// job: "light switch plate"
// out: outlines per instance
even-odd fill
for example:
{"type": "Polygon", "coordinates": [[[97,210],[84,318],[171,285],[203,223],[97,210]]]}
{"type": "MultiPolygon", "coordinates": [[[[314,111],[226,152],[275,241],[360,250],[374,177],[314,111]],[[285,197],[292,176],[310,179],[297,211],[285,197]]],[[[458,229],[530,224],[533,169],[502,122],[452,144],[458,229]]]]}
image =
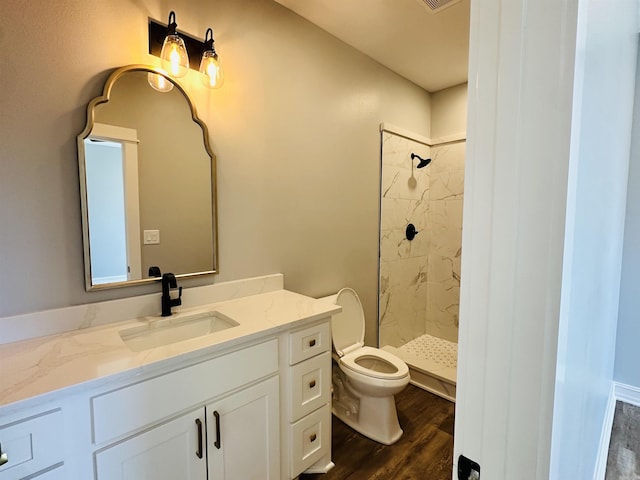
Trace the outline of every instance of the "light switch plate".
{"type": "Polygon", "coordinates": [[[158,230],[144,230],[143,233],[144,243],[145,245],[156,244],[160,244],[160,231],[158,230]]]}

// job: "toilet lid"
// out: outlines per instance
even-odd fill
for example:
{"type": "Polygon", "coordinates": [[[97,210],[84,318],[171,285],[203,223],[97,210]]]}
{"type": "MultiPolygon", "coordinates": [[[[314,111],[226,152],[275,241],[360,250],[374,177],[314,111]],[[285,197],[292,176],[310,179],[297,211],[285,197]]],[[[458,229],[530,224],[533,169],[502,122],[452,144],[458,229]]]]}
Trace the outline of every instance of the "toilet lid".
{"type": "Polygon", "coordinates": [[[345,353],[363,345],[364,343],[365,321],[361,303],[355,291],[349,288],[343,288],[336,294],[335,304],[342,307],[342,312],[333,315],[331,323],[333,344],[338,355],[342,357],[345,353]]]}
{"type": "Polygon", "coordinates": [[[340,361],[344,367],[367,376],[382,379],[398,379],[406,377],[409,373],[409,369],[406,363],[401,359],[389,352],[375,348],[365,346],[342,357],[340,361]]]}

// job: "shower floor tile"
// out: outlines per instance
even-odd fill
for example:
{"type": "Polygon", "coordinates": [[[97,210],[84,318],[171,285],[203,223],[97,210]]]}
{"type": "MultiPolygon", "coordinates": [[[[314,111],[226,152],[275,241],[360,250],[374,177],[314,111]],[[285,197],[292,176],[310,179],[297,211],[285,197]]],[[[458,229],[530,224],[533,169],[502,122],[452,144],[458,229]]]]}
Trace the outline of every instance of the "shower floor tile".
{"type": "Polygon", "coordinates": [[[399,347],[399,349],[416,357],[430,359],[435,362],[451,368],[457,368],[458,344],[453,342],[426,334],[424,334],[399,347]]]}

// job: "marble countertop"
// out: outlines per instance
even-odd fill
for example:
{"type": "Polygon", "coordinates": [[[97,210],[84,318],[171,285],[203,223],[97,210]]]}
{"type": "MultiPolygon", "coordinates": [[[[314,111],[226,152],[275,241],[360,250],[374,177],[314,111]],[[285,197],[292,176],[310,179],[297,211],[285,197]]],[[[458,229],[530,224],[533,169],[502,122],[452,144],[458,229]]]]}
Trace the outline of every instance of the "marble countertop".
{"type": "Polygon", "coordinates": [[[0,408],[44,396],[50,401],[57,395],[67,395],[70,389],[85,388],[94,388],[111,381],[124,379],[166,368],[170,363],[178,365],[262,336],[275,333],[293,327],[299,322],[323,318],[340,311],[340,307],[332,304],[284,290],[272,291],[192,308],[177,308],[172,318],[178,318],[201,312],[214,310],[238,322],[238,326],[192,339],[138,352],[134,352],[125,345],[119,334],[119,330],[158,321],[162,316],[145,317],[7,344],[0,346],[0,408]]]}

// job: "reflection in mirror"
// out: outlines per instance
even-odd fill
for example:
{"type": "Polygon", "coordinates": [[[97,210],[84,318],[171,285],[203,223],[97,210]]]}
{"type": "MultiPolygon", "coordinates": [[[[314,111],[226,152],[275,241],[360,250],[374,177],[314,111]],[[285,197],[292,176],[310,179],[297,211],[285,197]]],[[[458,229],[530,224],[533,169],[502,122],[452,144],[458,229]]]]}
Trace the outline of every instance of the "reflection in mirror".
{"type": "Polygon", "coordinates": [[[182,87],[169,77],[162,77],[175,87],[163,92],[153,89],[148,81],[148,73],[163,75],[160,70],[143,66],[129,66],[116,70],[106,82],[103,95],[89,103],[85,130],[78,137],[78,143],[85,258],[86,289],[116,287],[154,281],[160,272],[171,272],[181,277],[216,273],[216,242],[215,163],[209,147],[207,127],[198,119],[192,102],[182,87]]]}

